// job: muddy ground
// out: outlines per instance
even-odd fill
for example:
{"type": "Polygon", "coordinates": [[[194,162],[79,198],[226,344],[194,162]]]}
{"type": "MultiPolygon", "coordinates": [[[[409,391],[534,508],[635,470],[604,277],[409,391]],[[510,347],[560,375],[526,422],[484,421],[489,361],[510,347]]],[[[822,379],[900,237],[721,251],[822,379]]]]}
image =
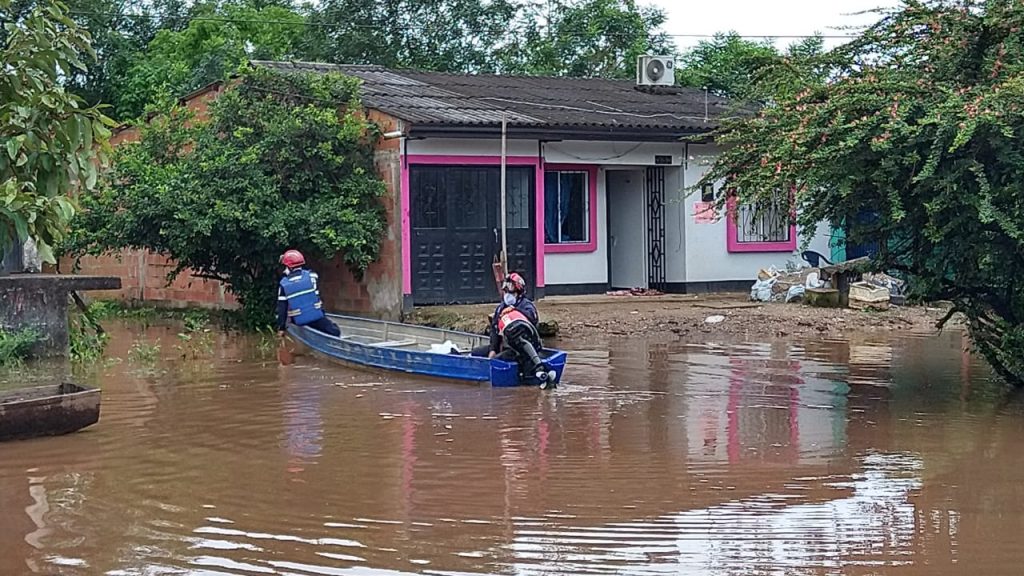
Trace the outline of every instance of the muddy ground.
{"type": "MultiPolygon", "coordinates": [[[[542,322],[556,323],[559,339],[587,339],[593,337],[643,335],[647,336],[674,335],[682,339],[703,340],[709,336],[756,340],[784,337],[835,336],[857,332],[935,332],[935,323],[945,315],[946,307],[941,305],[893,307],[885,311],[816,308],[801,304],[751,303],[745,296],[728,294],[693,296],[606,296],[548,297],[536,303],[542,322]],[[716,315],[725,319],[713,324],[707,320],[716,315]]],[[[422,324],[472,332],[482,332],[495,305],[473,305],[469,306],[439,306],[418,308],[407,321],[422,324]]]]}

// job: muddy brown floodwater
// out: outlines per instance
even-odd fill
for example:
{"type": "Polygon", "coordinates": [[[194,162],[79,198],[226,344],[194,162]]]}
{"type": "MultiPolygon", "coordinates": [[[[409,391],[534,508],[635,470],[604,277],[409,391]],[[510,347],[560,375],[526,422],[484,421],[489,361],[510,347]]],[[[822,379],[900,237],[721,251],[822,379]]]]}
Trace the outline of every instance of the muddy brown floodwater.
{"type": "Polygon", "coordinates": [[[110,356],[125,359],[80,377],[103,387],[102,418],[98,425],[71,436],[0,444],[0,574],[366,576],[504,574],[995,574],[1020,573],[1024,524],[1024,401],[995,384],[983,364],[963,353],[960,333],[923,337],[866,336],[856,340],[687,345],[631,338],[572,350],[570,380],[553,393],[441,383],[352,371],[304,356],[288,368],[277,365],[272,350],[262,358],[254,340],[217,335],[210,354],[181,357],[172,328],[116,329],[110,356]]]}

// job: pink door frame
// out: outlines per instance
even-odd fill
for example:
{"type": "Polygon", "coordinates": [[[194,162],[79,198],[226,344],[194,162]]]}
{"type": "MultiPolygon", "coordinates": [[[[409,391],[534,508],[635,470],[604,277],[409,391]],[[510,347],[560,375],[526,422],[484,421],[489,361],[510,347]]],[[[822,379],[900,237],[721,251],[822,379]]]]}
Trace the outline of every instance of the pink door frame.
{"type": "MultiPolygon", "coordinates": [[[[501,156],[475,156],[410,154],[402,156],[401,181],[402,265],[403,294],[409,297],[412,293],[411,262],[411,247],[410,188],[409,169],[411,165],[443,165],[458,166],[478,165],[501,166],[501,156]]],[[[506,156],[506,164],[510,166],[533,166],[535,170],[535,261],[536,271],[535,286],[541,289],[544,285],[544,257],[545,253],[544,236],[544,164],[541,158],[530,156],[506,156]]]]}

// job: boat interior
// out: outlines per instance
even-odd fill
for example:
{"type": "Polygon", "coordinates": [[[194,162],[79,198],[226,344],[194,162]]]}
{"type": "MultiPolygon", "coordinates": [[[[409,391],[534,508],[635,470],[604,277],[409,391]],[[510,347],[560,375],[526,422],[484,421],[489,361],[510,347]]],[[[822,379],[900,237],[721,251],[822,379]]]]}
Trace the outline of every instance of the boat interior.
{"type": "Polygon", "coordinates": [[[330,319],[336,323],[342,332],[340,340],[374,347],[393,348],[421,352],[433,352],[432,346],[450,342],[455,346],[460,354],[469,354],[472,348],[486,344],[489,340],[484,336],[440,329],[342,316],[330,315],[330,319]]]}

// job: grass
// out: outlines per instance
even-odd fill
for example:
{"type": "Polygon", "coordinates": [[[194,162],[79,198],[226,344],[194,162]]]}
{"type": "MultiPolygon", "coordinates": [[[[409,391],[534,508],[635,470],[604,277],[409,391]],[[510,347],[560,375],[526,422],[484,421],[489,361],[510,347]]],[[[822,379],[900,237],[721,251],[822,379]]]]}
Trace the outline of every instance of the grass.
{"type": "Polygon", "coordinates": [[[183,330],[177,334],[180,343],[174,347],[183,358],[195,358],[212,354],[213,350],[213,334],[210,325],[211,321],[209,313],[200,309],[186,311],[182,318],[183,330]]]}
{"type": "Polygon", "coordinates": [[[259,329],[250,326],[246,322],[244,314],[241,310],[210,310],[199,308],[172,308],[140,305],[110,300],[96,300],[89,305],[89,314],[95,319],[118,319],[134,321],[146,327],[161,321],[183,321],[186,325],[186,331],[195,332],[210,325],[216,324],[218,328],[228,330],[253,331],[259,329]]]}
{"type": "Polygon", "coordinates": [[[161,347],[159,340],[155,343],[151,344],[141,341],[135,341],[130,349],[128,353],[128,358],[129,362],[140,364],[154,364],[158,358],[161,347]]]}
{"type": "Polygon", "coordinates": [[[258,338],[256,345],[256,349],[260,358],[268,358],[274,355],[280,344],[276,329],[269,327],[257,330],[258,338]]]}
{"type": "Polygon", "coordinates": [[[41,334],[37,331],[31,328],[13,332],[0,329],[0,366],[10,367],[14,367],[22,365],[25,359],[29,357],[32,346],[40,340],[41,334]]]}
{"type": "Polygon", "coordinates": [[[103,355],[110,338],[108,334],[99,331],[94,321],[87,316],[81,314],[71,313],[69,320],[69,352],[72,361],[78,363],[90,363],[98,361],[103,355]]]}

